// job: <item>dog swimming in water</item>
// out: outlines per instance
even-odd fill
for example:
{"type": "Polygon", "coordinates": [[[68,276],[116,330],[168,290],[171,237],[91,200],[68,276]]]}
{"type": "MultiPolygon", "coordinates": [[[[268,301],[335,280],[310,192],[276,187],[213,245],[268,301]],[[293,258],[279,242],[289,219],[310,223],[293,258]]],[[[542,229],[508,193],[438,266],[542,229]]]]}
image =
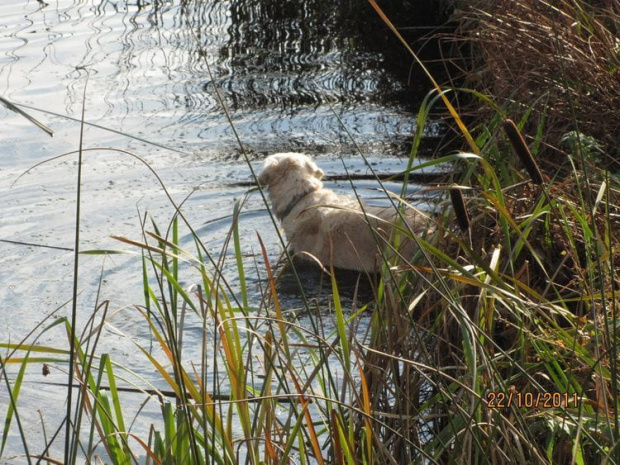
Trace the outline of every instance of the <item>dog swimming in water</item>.
{"type": "Polygon", "coordinates": [[[430,231],[428,216],[414,208],[409,207],[400,214],[392,205],[388,207],[369,206],[349,196],[339,194],[322,185],[323,172],[309,156],[299,153],[279,153],[266,157],[263,169],[258,178],[261,186],[266,187],[273,211],[281,223],[292,252],[305,259],[311,259],[308,255],[319,261],[325,267],[333,267],[372,273],[380,272],[383,264],[382,251],[395,252],[389,242],[396,225],[402,231],[397,253],[405,259],[410,258],[416,250],[416,245],[409,232],[421,236],[430,231]]]}

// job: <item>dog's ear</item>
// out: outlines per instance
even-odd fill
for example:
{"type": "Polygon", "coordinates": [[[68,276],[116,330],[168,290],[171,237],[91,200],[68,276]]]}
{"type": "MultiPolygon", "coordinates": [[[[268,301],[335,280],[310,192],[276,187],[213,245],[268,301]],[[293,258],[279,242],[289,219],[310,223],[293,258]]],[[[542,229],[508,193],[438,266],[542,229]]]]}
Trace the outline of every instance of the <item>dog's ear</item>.
{"type": "Polygon", "coordinates": [[[265,159],[262,171],[257,178],[262,187],[270,186],[268,185],[276,180],[277,180],[277,173],[281,168],[281,164],[277,154],[269,156],[265,159]]]}
{"type": "Polygon", "coordinates": [[[306,171],[312,175],[314,177],[320,180],[324,177],[324,173],[314,162],[310,160],[306,162],[305,167],[306,171]]]}

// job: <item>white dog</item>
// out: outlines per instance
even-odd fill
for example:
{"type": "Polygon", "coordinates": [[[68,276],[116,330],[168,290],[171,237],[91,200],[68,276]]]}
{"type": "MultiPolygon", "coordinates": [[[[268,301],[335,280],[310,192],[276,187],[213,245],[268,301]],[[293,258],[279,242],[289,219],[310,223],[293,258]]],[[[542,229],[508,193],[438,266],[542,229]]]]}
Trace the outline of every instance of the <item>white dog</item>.
{"type": "Polygon", "coordinates": [[[383,264],[380,252],[395,250],[388,245],[395,225],[401,224],[400,245],[398,252],[405,258],[410,258],[415,250],[415,243],[409,236],[409,230],[418,235],[429,231],[429,218],[415,208],[408,208],[403,215],[405,225],[394,207],[367,206],[350,197],[338,194],[324,187],[322,182],[323,172],[308,156],[298,153],[281,153],[268,156],[264,163],[264,168],[258,179],[261,185],[267,188],[275,215],[281,222],[292,251],[307,259],[309,254],[326,266],[376,273],[380,271],[383,264]]]}

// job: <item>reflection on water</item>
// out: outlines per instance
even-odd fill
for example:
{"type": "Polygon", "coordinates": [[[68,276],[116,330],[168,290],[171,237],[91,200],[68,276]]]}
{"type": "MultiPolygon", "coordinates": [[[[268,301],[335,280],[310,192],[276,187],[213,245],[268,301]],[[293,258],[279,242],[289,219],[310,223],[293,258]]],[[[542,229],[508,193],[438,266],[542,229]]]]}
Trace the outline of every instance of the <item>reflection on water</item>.
{"type": "Polygon", "coordinates": [[[300,4],[291,2],[255,1],[246,2],[233,2],[231,8],[230,42],[219,51],[227,70],[224,87],[229,91],[235,108],[273,105],[290,115],[303,106],[319,106],[327,101],[340,102],[352,107],[356,103],[373,101],[378,102],[384,101],[399,88],[399,83],[392,79],[382,65],[382,56],[357,48],[354,44],[359,43],[348,24],[353,10],[347,2],[336,4],[322,0],[307,1],[300,4]]]}
{"type": "MultiPolygon", "coordinates": [[[[365,2],[291,1],[190,1],[114,2],[107,0],[57,0],[44,7],[33,1],[24,6],[22,1],[12,0],[2,6],[0,81],[3,96],[15,101],[74,116],[79,114],[87,68],[91,75],[88,86],[87,109],[89,120],[117,130],[145,135],[148,139],[216,157],[235,144],[213,87],[220,88],[244,143],[260,151],[297,147],[326,151],[350,148],[350,143],[336,116],[340,117],[358,141],[380,154],[383,145],[410,135],[413,123],[410,111],[396,101],[411,101],[404,86],[385,69],[383,55],[364,46],[374,32],[353,27],[359,15],[374,15],[365,2]],[[216,81],[209,80],[207,62],[216,81]]],[[[13,117],[2,111],[0,120],[13,117]]],[[[380,32],[382,26],[377,18],[375,25],[380,32]]]]}

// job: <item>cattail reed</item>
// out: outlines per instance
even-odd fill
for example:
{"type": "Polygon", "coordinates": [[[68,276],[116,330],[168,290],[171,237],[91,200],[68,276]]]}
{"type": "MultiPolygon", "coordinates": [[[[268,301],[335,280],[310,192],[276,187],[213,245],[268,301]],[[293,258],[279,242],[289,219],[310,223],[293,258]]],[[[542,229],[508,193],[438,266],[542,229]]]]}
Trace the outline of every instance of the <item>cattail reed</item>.
{"type": "Polygon", "coordinates": [[[504,121],[503,126],[505,132],[513,148],[529,174],[533,183],[539,185],[543,183],[543,177],[539,167],[532,155],[520,132],[515,124],[512,120],[508,119],[504,121]]]}
{"type": "Polygon", "coordinates": [[[467,231],[469,229],[470,221],[469,217],[462,194],[460,189],[453,188],[449,190],[450,196],[453,207],[459,226],[463,231],[467,231]]]}

